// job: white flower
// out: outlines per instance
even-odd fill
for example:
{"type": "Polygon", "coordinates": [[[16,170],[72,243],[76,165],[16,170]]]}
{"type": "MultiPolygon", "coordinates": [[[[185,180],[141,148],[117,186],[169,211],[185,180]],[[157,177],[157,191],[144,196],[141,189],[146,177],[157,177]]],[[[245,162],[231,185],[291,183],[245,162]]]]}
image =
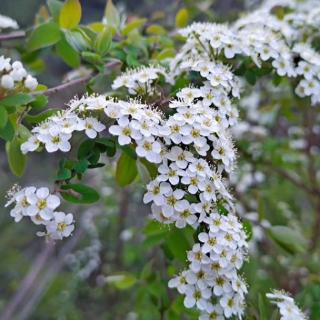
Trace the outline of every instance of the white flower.
{"type": "Polygon", "coordinates": [[[59,150],[66,152],[70,151],[71,147],[69,141],[71,137],[71,134],[59,133],[58,133],[54,135],[48,134],[39,134],[37,139],[43,143],[44,143],[46,149],[49,153],[58,151],[59,150]]]}
{"type": "Polygon", "coordinates": [[[162,159],[160,155],[161,149],[161,144],[152,137],[147,137],[137,142],[136,152],[138,156],[143,157],[144,157],[149,161],[152,163],[159,163],[163,160],[162,159]]]}
{"type": "Polygon", "coordinates": [[[223,320],[225,319],[223,315],[223,310],[220,305],[213,305],[209,304],[204,312],[202,312],[199,318],[199,320],[223,320]]]}
{"type": "Polygon", "coordinates": [[[1,86],[5,89],[6,89],[10,90],[14,88],[14,78],[13,80],[12,76],[6,74],[1,77],[1,86]]]}
{"type": "Polygon", "coordinates": [[[187,288],[188,288],[188,283],[186,278],[187,272],[188,271],[183,271],[180,275],[170,280],[168,283],[169,288],[178,288],[176,289],[180,292],[179,293],[183,294],[185,293],[187,288]]]}
{"type": "Polygon", "coordinates": [[[27,76],[24,82],[26,88],[30,90],[31,91],[32,91],[36,89],[38,85],[38,83],[37,79],[31,76],[32,75],[27,75],[27,76]]]}
{"type": "Polygon", "coordinates": [[[208,232],[210,233],[203,232],[198,235],[199,240],[203,243],[203,245],[201,249],[204,254],[206,254],[212,251],[214,251],[220,253],[221,251],[221,247],[218,242],[216,234],[214,233],[208,232]]]}
{"type": "Polygon", "coordinates": [[[53,215],[53,219],[49,222],[46,225],[47,234],[50,238],[55,239],[61,239],[67,237],[69,237],[74,229],[73,219],[73,215],[71,213],[67,214],[63,212],[54,212],[53,215]]]}
{"type": "Polygon", "coordinates": [[[175,210],[181,209],[181,205],[183,206],[181,202],[181,200],[183,197],[185,193],[183,190],[177,189],[173,191],[172,188],[165,196],[165,202],[162,206],[164,216],[169,217],[173,215],[175,210]]]}
{"type": "Polygon", "coordinates": [[[228,293],[232,292],[232,287],[230,283],[229,279],[228,279],[221,275],[218,275],[213,281],[213,291],[216,296],[221,296],[228,293]]]}
{"type": "Polygon", "coordinates": [[[97,134],[105,129],[105,125],[104,125],[95,118],[93,117],[86,117],[86,118],[80,121],[78,125],[78,130],[85,130],[86,135],[91,139],[92,139],[96,138],[97,134]]]}
{"type": "Polygon", "coordinates": [[[109,128],[109,132],[114,135],[118,136],[118,140],[120,145],[123,145],[130,144],[132,138],[136,140],[140,140],[141,138],[141,134],[131,126],[131,124],[127,116],[123,116],[125,117],[121,117],[118,121],[118,125],[114,125],[109,128]]]}
{"type": "Polygon", "coordinates": [[[30,201],[31,205],[26,211],[27,211],[27,215],[32,216],[38,215],[44,220],[49,220],[52,218],[53,212],[60,204],[60,198],[55,195],[50,194],[49,189],[45,187],[41,188],[40,188],[31,196],[27,197],[27,200],[30,201]]]}
{"type": "Polygon", "coordinates": [[[189,286],[186,290],[186,296],[184,300],[184,304],[186,308],[192,308],[195,304],[199,310],[204,310],[207,308],[208,301],[209,297],[210,299],[211,293],[210,289],[206,288],[205,289],[201,289],[196,286],[189,286]]]}
{"type": "Polygon", "coordinates": [[[185,102],[188,103],[192,103],[194,99],[202,96],[201,90],[196,88],[184,88],[177,93],[177,97],[181,99],[185,102]]]}
{"type": "Polygon", "coordinates": [[[225,317],[230,318],[231,316],[236,314],[240,312],[239,307],[235,298],[236,297],[229,294],[225,294],[227,295],[223,295],[219,302],[222,307],[223,308],[225,317]]]}
{"type": "Polygon", "coordinates": [[[10,195],[10,200],[6,203],[5,208],[13,203],[15,203],[15,207],[10,211],[10,215],[15,219],[15,222],[19,222],[23,217],[24,216],[28,215],[27,210],[31,207],[31,203],[30,199],[34,194],[37,188],[33,187],[28,187],[13,193],[13,194],[10,195]]]}
{"type": "Polygon", "coordinates": [[[307,318],[305,314],[299,309],[295,303],[294,299],[284,292],[276,290],[275,290],[271,293],[267,293],[266,295],[269,300],[274,304],[276,304],[279,309],[280,314],[281,316],[281,320],[306,320],[307,318]]]}
{"type": "Polygon", "coordinates": [[[181,148],[177,146],[173,146],[170,151],[167,155],[166,157],[170,160],[174,162],[180,169],[184,169],[187,167],[188,163],[190,163],[194,161],[194,158],[191,152],[184,150],[181,148]]]}
{"type": "Polygon", "coordinates": [[[40,142],[36,136],[31,136],[28,140],[21,145],[21,150],[23,154],[34,151],[38,149],[40,145],[40,142]]]}
{"type": "Polygon", "coordinates": [[[188,192],[191,194],[196,194],[198,191],[200,182],[205,178],[201,176],[196,175],[198,174],[194,172],[192,172],[189,170],[187,170],[187,173],[182,177],[181,182],[186,185],[188,185],[188,192]]]}
{"type": "Polygon", "coordinates": [[[5,58],[4,56],[0,56],[0,72],[5,71],[3,70],[8,71],[11,69],[11,65],[10,63],[11,59],[9,58],[5,58]]]}
{"type": "Polygon", "coordinates": [[[182,200],[176,213],[174,219],[175,217],[175,226],[178,228],[182,228],[186,227],[187,224],[193,226],[197,225],[196,224],[198,219],[196,214],[197,212],[194,207],[195,206],[190,205],[186,200],[182,200]]]}
{"type": "Polygon", "coordinates": [[[15,61],[12,65],[13,69],[11,70],[9,74],[13,79],[13,80],[17,82],[22,81],[25,76],[26,78],[27,73],[25,69],[21,66],[20,68],[19,64],[22,64],[19,61],[15,61]],[[18,67],[17,68],[17,64],[18,62],[18,67]],[[13,66],[15,65],[16,67],[13,66]]]}
{"type": "Polygon", "coordinates": [[[200,245],[201,244],[195,243],[191,251],[188,252],[188,259],[191,263],[190,268],[192,271],[197,272],[200,270],[202,265],[206,265],[210,263],[210,258],[205,254],[204,254],[200,245]]]}
{"type": "Polygon", "coordinates": [[[1,15],[0,16],[0,30],[3,29],[11,28],[12,29],[18,29],[19,27],[17,22],[11,18],[7,16],[1,15]]]}
{"type": "Polygon", "coordinates": [[[152,201],[156,204],[156,205],[161,206],[165,203],[165,196],[169,194],[172,190],[169,183],[163,182],[159,183],[161,182],[155,180],[150,182],[147,186],[147,188],[148,192],[144,195],[143,199],[144,203],[148,203],[152,201]]]}
{"type": "Polygon", "coordinates": [[[184,176],[185,175],[185,171],[181,170],[177,165],[176,163],[173,163],[169,165],[169,166],[165,164],[160,165],[158,169],[158,172],[161,174],[156,178],[160,181],[169,181],[171,185],[176,185],[178,184],[180,180],[180,176],[184,176]]]}

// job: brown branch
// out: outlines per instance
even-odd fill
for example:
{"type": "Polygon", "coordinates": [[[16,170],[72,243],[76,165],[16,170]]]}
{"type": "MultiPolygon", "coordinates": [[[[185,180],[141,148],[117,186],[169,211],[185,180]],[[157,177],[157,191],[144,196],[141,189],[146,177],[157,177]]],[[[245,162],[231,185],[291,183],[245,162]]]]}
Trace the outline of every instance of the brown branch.
{"type": "MultiPolygon", "coordinates": [[[[79,85],[84,85],[96,75],[96,73],[92,73],[92,74],[67,82],[52,88],[42,91],[36,94],[42,94],[47,96],[51,96],[60,92],[70,90],[70,89],[79,85]]],[[[107,69],[112,69],[121,64],[121,62],[119,61],[113,61],[105,65],[106,70],[107,69]]]]}
{"type": "MultiPolygon", "coordinates": [[[[314,131],[313,128],[315,124],[315,120],[317,115],[316,112],[318,111],[311,108],[307,108],[305,112],[304,123],[306,130],[306,137],[307,145],[305,151],[308,161],[308,165],[307,169],[308,173],[309,181],[312,188],[319,191],[320,189],[317,180],[317,171],[314,156],[312,152],[312,148],[318,145],[318,139],[317,135],[314,131]]],[[[315,220],[310,241],[310,248],[312,251],[316,249],[318,245],[320,237],[320,202],[319,196],[314,199],[309,199],[314,203],[315,213],[315,220]]]]}
{"type": "Polygon", "coordinates": [[[271,171],[276,173],[280,176],[287,180],[297,187],[304,191],[308,194],[310,194],[316,197],[320,197],[320,191],[316,188],[310,187],[297,177],[294,176],[287,172],[287,171],[280,168],[274,165],[271,161],[259,159],[257,160],[252,159],[251,155],[243,149],[239,149],[239,150],[242,154],[249,162],[266,167],[271,171]]]}
{"type": "Polygon", "coordinates": [[[123,241],[121,238],[121,234],[122,232],[125,228],[126,219],[129,213],[129,207],[131,195],[130,189],[126,188],[120,191],[120,205],[118,219],[118,223],[117,238],[118,240],[116,248],[116,254],[115,261],[118,268],[121,269],[122,264],[123,248],[123,241]]]}
{"type": "Polygon", "coordinates": [[[260,164],[268,166],[270,168],[280,176],[291,182],[293,184],[299,188],[303,190],[307,193],[311,194],[314,196],[319,197],[320,195],[320,191],[316,189],[310,187],[304,183],[304,182],[297,178],[293,176],[284,170],[274,166],[272,163],[267,162],[263,162],[260,164]]]}
{"type": "Polygon", "coordinates": [[[18,31],[14,32],[6,34],[2,34],[2,36],[0,33],[0,42],[4,41],[8,41],[18,39],[25,38],[26,34],[26,32],[24,31],[18,31]]]}
{"type": "Polygon", "coordinates": [[[64,265],[66,256],[72,252],[84,236],[84,232],[83,229],[79,229],[63,246],[59,252],[57,257],[51,262],[42,278],[40,278],[34,287],[34,291],[28,298],[25,304],[19,308],[18,313],[16,319],[23,320],[31,319],[32,314],[38,305],[42,298],[49,288],[56,275],[60,272],[64,265]]]}
{"type": "Polygon", "coordinates": [[[28,294],[39,274],[42,270],[49,258],[52,254],[54,250],[55,246],[53,242],[49,242],[41,252],[40,252],[35,261],[30,268],[29,272],[23,279],[19,288],[14,295],[0,316],[0,319],[4,320],[8,320],[13,319],[13,316],[18,307],[28,294]]]}

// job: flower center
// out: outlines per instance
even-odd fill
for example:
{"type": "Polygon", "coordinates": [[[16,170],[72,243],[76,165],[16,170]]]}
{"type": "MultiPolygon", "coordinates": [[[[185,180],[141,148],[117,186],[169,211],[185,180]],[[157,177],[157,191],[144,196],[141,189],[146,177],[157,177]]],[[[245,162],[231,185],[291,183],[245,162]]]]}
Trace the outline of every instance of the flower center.
{"type": "Polygon", "coordinates": [[[37,206],[39,210],[41,210],[45,209],[47,205],[47,201],[45,199],[41,199],[37,202],[37,206]]]}

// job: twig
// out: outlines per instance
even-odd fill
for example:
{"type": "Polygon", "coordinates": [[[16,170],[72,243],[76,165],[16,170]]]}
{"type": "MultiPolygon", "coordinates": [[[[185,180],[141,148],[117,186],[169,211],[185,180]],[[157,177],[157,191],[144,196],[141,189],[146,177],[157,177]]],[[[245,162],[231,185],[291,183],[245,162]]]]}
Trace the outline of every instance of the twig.
{"type": "Polygon", "coordinates": [[[117,238],[118,240],[116,248],[116,254],[115,261],[118,268],[119,269],[121,269],[122,264],[123,246],[123,241],[121,238],[121,234],[125,227],[126,219],[129,213],[129,205],[131,196],[130,189],[126,188],[126,189],[121,190],[120,197],[120,205],[118,219],[118,227],[117,234],[118,232],[117,238]]]}
{"type": "Polygon", "coordinates": [[[286,171],[280,168],[275,166],[271,161],[262,161],[260,158],[258,162],[254,160],[249,153],[242,149],[238,149],[250,162],[255,164],[264,166],[268,168],[272,171],[276,173],[280,176],[291,182],[293,184],[304,191],[308,194],[310,194],[316,197],[320,197],[320,190],[316,189],[317,188],[310,187],[301,180],[298,178],[292,175],[286,171]]]}
{"type": "MultiPolygon", "coordinates": [[[[85,84],[86,83],[93,78],[96,74],[97,73],[93,73],[77,79],[76,79],[49,89],[42,91],[36,94],[42,94],[47,96],[51,96],[62,91],[70,90],[72,88],[76,86],[85,84]]],[[[121,64],[121,62],[119,61],[114,61],[105,65],[106,70],[107,69],[112,69],[121,64]]]]}
{"type": "Polygon", "coordinates": [[[34,284],[36,279],[41,271],[45,265],[48,259],[53,253],[55,247],[53,242],[49,242],[46,246],[40,253],[37,257],[35,261],[32,265],[27,275],[23,279],[19,288],[14,295],[0,316],[0,320],[8,320],[13,319],[13,316],[16,310],[29,292],[34,284]]]}
{"type": "Polygon", "coordinates": [[[15,319],[19,320],[30,319],[32,313],[40,302],[41,298],[48,289],[51,283],[54,278],[60,271],[64,265],[66,256],[73,251],[76,246],[82,238],[85,232],[80,228],[72,237],[68,242],[64,244],[55,261],[51,264],[46,273],[39,282],[37,282],[35,291],[33,293],[28,299],[27,303],[19,309],[19,313],[15,319]]]}
{"type": "MultiPolygon", "coordinates": [[[[317,171],[314,157],[312,153],[312,148],[317,145],[317,135],[314,133],[313,128],[315,124],[316,114],[314,108],[308,108],[305,112],[304,122],[306,130],[306,137],[307,145],[305,151],[306,155],[308,159],[308,168],[307,166],[309,181],[313,189],[320,191],[320,188],[317,181],[317,171]]],[[[309,199],[314,202],[315,214],[315,220],[310,241],[310,248],[312,251],[317,248],[320,237],[320,202],[319,197],[315,197],[315,199],[309,199]]]]}
{"type": "Polygon", "coordinates": [[[311,194],[317,197],[319,197],[320,195],[320,191],[316,189],[312,188],[311,188],[308,186],[302,181],[295,177],[291,175],[287,172],[286,171],[276,167],[272,164],[267,162],[263,162],[262,165],[265,165],[271,168],[275,172],[279,175],[286,179],[299,188],[303,190],[307,193],[311,194]]]}
{"type": "Polygon", "coordinates": [[[0,42],[4,41],[8,41],[18,39],[24,38],[26,36],[26,32],[24,31],[18,31],[14,32],[6,34],[2,34],[2,36],[0,33],[0,42]]]}

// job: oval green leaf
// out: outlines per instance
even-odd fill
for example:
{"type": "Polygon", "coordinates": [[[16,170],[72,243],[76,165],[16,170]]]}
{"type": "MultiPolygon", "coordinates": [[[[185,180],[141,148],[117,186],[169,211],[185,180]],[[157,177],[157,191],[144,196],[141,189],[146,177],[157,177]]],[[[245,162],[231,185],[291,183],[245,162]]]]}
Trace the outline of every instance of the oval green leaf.
{"type": "Polygon", "coordinates": [[[26,156],[22,154],[21,150],[20,148],[23,141],[17,137],[13,139],[13,140],[6,143],[6,150],[9,166],[13,174],[19,177],[21,177],[23,174],[25,170],[26,164],[26,156]]]}
{"type": "Polygon", "coordinates": [[[27,42],[27,47],[29,51],[33,51],[50,46],[56,43],[60,40],[61,35],[60,34],[59,26],[54,22],[49,22],[40,25],[35,29],[34,29],[29,38],[27,42]]]}
{"type": "Polygon", "coordinates": [[[80,0],[66,0],[60,12],[59,19],[59,23],[60,27],[67,29],[71,29],[77,26],[79,23],[81,19],[82,12],[81,5],[79,1],[80,0]]]}
{"type": "Polygon", "coordinates": [[[126,153],[122,153],[117,163],[116,172],[116,180],[118,184],[122,187],[126,186],[133,182],[136,177],[138,173],[136,162],[136,160],[131,157],[126,153]]]}
{"type": "Polygon", "coordinates": [[[81,184],[68,184],[61,186],[61,196],[67,201],[72,203],[89,204],[93,203],[99,200],[100,196],[96,190],[88,186],[81,184]]]}

